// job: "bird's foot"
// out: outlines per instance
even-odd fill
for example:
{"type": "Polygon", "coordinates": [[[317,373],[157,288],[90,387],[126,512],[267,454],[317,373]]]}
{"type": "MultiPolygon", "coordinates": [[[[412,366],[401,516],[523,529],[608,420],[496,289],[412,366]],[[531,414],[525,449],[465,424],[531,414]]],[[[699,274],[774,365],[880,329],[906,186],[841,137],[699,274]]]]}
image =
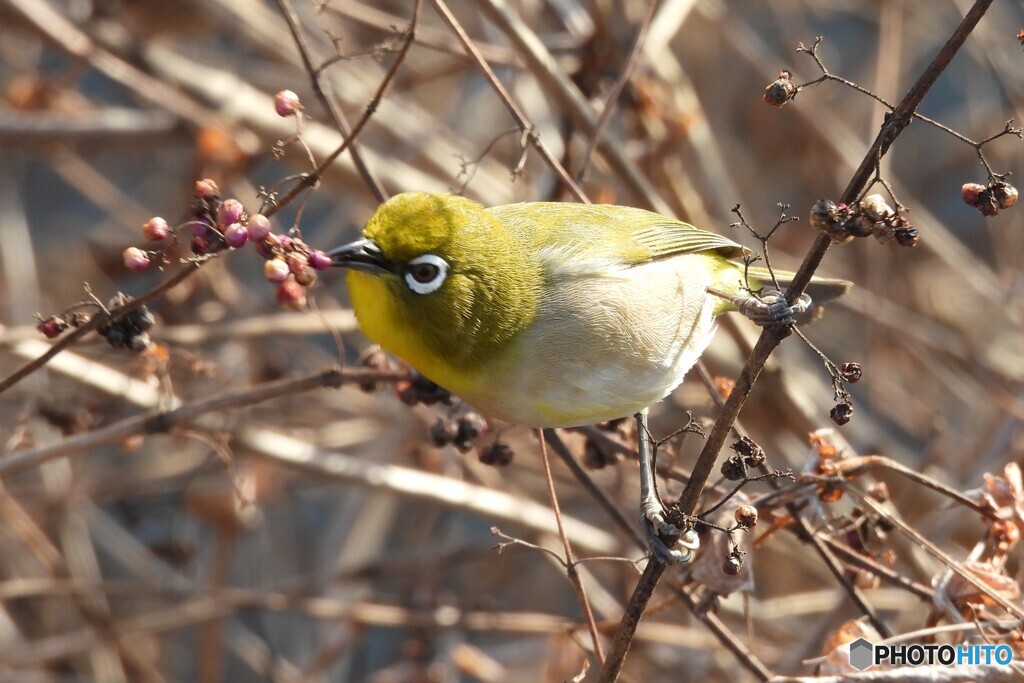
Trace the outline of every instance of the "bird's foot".
{"type": "Polygon", "coordinates": [[[760,326],[791,325],[803,314],[807,312],[811,305],[811,299],[806,293],[802,294],[795,303],[789,306],[782,292],[775,290],[764,290],[759,297],[751,295],[734,296],[731,301],[736,310],[760,326]]]}
{"type": "Polygon", "coordinates": [[[691,528],[684,531],[675,525],[666,520],[664,508],[660,505],[643,505],[641,512],[641,522],[649,548],[653,556],[666,565],[689,563],[693,558],[694,552],[700,547],[699,539],[695,530],[691,528]],[[664,539],[669,539],[670,545],[664,539]]]}

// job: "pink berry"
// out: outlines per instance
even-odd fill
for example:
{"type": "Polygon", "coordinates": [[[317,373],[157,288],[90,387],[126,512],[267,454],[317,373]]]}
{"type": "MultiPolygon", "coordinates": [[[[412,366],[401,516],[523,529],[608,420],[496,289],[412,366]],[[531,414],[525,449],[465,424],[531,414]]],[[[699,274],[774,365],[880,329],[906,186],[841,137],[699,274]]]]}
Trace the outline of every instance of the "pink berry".
{"type": "Polygon", "coordinates": [[[262,214],[257,213],[249,216],[247,223],[247,228],[250,239],[255,242],[260,242],[271,233],[272,227],[270,220],[262,214]]]}
{"type": "Polygon", "coordinates": [[[55,316],[51,316],[45,320],[41,321],[37,328],[43,335],[50,339],[55,338],[61,334],[68,327],[68,323],[62,318],[55,316]]]}
{"type": "Polygon", "coordinates": [[[194,196],[201,199],[210,199],[218,197],[220,193],[219,185],[212,179],[207,178],[196,181],[194,189],[194,196]]]}
{"type": "Polygon", "coordinates": [[[272,259],[265,262],[264,267],[264,276],[269,282],[276,283],[284,282],[288,277],[290,273],[288,265],[284,260],[278,259],[272,259]]]}
{"type": "Polygon", "coordinates": [[[277,300],[283,305],[293,308],[300,308],[306,304],[305,292],[302,286],[292,279],[288,279],[280,284],[276,294],[277,300]]]}
{"type": "Polygon", "coordinates": [[[133,272],[139,272],[144,270],[150,266],[150,256],[144,251],[135,247],[129,247],[123,251],[123,262],[127,269],[133,272]]]}
{"type": "Polygon", "coordinates": [[[278,115],[282,117],[288,117],[303,109],[302,105],[297,94],[290,90],[282,90],[276,94],[274,99],[275,109],[278,115]]]}
{"type": "Polygon", "coordinates": [[[207,218],[198,218],[188,223],[189,229],[193,237],[201,238],[205,239],[209,237],[211,226],[207,218]]]}
{"type": "Polygon", "coordinates": [[[217,213],[217,220],[218,224],[225,226],[240,222],[244,213],[244,207],[238,200],[232,199],[226,199],[219,207],[217,213]]]}
{"type": "Polygon", "coordinates": [[[312,250],[309,255],[309,263],[315,270],[324,270],[328,268],[332,265],[332,260],[326,253],[320,250],[312,250]]]}
{"type": "Polygon", "coordinates": [[[971,206],[975,207],[979,206],[981,194],[987,189],[983,185],[976,183],[965,183],[962,187],[961,191],[964,202],[971,206]]]}
{"type": "Polygon", "coordinates": [[[232,248],[236,249],[245,245],[248,240],[249,236],[246,228],[239,223],[233,223],[224,229],[224,238],[226,243],[232,248]]]}
{"type": "Polygon", "coordinates": [[[157,241],[165,239],[170,234],[170,229],[166,220],[160,217],[153,217],[143,224],[142,229],[143,235],[149,240],[157,241]]]}

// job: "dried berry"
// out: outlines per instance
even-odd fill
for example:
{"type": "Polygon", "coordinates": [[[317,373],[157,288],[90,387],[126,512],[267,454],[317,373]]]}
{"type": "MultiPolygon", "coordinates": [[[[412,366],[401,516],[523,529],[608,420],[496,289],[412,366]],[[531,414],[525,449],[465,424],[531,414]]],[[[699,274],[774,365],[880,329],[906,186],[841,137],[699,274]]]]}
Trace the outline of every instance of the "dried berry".
{"type": "Polygon", "coordinates": [[[453,443],[458,436],[459,432],[459,421],[450,417],[441,417],[431,427],[428,434],[432,444],[437,447],[441,447],[453,443]]]}
{"type": "Polygon", "coordinates": [[[614,462],[614,458],[609,458],[608,454],[592,439],[586,439],[582,458],[584,466],[590,469],[602,469],[614,462]]]}
{"type": "Polygon", "coordinates": [[[849,211],[845,205],[837,206],[833,201],[826,199],[820,199],[813,205],[810,214],[810,224],[816,229],[826,233],[833,242],[839,244],[848,242],[854,238],[845,224],[849,221],[849,211]]]}
{"type": "Polygon", "coordinates": [[[495,442],[480,449],[478,455],[480,462],[486,465],[493,466],[507,466],[513,461],[514,453],[509,445],[496,441],[495,442]]]}
{"type": "Polygon", "coordinates": [[[916,246],[920,240],[920,236],[917,230],[911,227],[903,227],[896,229],[895,234],[896,240],[901,246],[910,247],[916,246]]]}
{"type": "Polygon", "coordinates": [[[305,269],[309,266],[309,262],[307,258],[304,254],[297,252],[291,252],[286,257],[286,262],[289,268],[292,273],[298,273],[305,269]]]}
{"type": "Polygon", "coordinates": [[[970,206],[975,207],[978,205],[980,195],[986,189],[985,186],[975,183],[965,183],[961,189],[962,198],[964,202],[970,206]]]}
{"type": "Polygon", "coordinates": [[[306,303],[305,291],[303,287],[293,279],[287,279],[281,282],[277,290],[276,295],[278,302],[287,307],[295,309],[299,309],[304,307],[306,303]]]}
{"type": "Polygon", "coordinates": [[[722,568],[723,573],[730,576],[735,576],[739,574],[743,567],[742,559],[733,555],[730,555],[723,561],[722,568]]]}
{"type": "Polygon", "coordinates": [[[740,456],[742,456],[747,467],[758,467],[765,462],[765,454],[762,448],[758,444],[748,437],[744,436],[729,447],[740,456]]]}
{"type": "Polygon", "coordinates": [[[254,242],[260,242],[270,234],[272,230],[272,226],[270,220],[265,215],[257,213],[249,216],[246,226],[250,239],[254,242]]]}
{"type": "Polygon", "coordinates": [[[788,71],[784,70],[779,73],[778,79],[766,87],[762,97],[763,101],[771,106],[782,107],[797,94],[799,88],[792,80],[792,74],[788,71]]]}
{"type": "Polygon", "coordinates": [[[303,109],[302,105],[297,94],[290,90],[282,90],[276,94],[274,100],[275,110],[279,116],[284,117],[290,116],[303,109]]]}
{"type": "Polygon", "coordinates": [[[287,263],[284,260],[275,258],[276,259],[267,260],[264,265],[264,276],[267,281],[274,283],[280,283],[285,281],[288,277],[290,273],[287,263]]]}
{"type": "Polygon", "coordinates": [[[206,178],[196,181],[194,188],[194,196],[199,199],[206,200],[219,198],[220,193],[220,189],[217,183],[213,179],[206,178]]]}
{"type": "Polygon", "coordinates": [[[53,316],[41,321],[36,329],[49,339],[55,338],[68,328],[68,323],[64,318],[56,316],[53,316]]]}
{"type": "Polygon", "coordinates": [[[152,217],[142,227],[142,232],[146,239],[154,241],[159,241],[165,239],[170,233],[170,228],[166,220],[160,217],[152,217]]]}
{"type": "Polygon", "coordinates": [[[840,367],[840,372],[844,380],[850,383],[856,383],[862,378],[862,368],[859,362],[845,362],[840,367]]]}
{"type": "Polygon", "coordinates": [[[136,247],[130,247],[124,250],[122,256],[125,267],[132,272],[140,272],[148,268],[151,263],[150,258],[148,253],[136,247]]]}
{"type": "Polygon", "coordinates": [[[747,529],[753,528],[757,524],[758,518],[758,513],[757,508],[751,505],[742,505],[735,510],[734,515],[735,522],[742,528],[747,529]]]}
{"type": "Polygon", "coordinates": [[[317,277],[316,271],[312,268],[307,266],[301,271],[294,274],[295,281],[300,285],[304,287],[309,287],[316,281],[317,277]]]}
{"type": "Polygon", "coordinates": [[[738,481],[744,479],[746,475],[746,467],[741,456],[732,456],[724,461],[721,467],[721,473],[724,478],[731,481],[738,481]]]}
{"type": "Polygon", "coordinates": [[[453,403],[453,399],[450,393],[422,375],[416,375],[409,383],[396,384],[400,400],[408,405],[415,405],[419,403],[430,405],[441,402],[449,405],[453,403]]]}
{"type": "Polygon", "coordinates": [[[881,221],[895,214],[895,212],[887,203],[884,197],[879,194],[873,194],[865,197],[860,203],[860,208],[864,215],[873,222],[881,221]]]}
{"type": "Polygon", "coordinates": [[[475,441],[487,428],[487,421],[478,413],[471,411],[463,415],[458,421],[458,433],[454,441],[455,446],[461,451],[466,451],[470,449],[475,441]]]}
{"type": "Polygon", "coordinates": [[[232,223],[225,228],[223,233],[225,242],[232,248],[240,248],[245,245],[249,238],[248,230],[241,223],[232,223]]]}
{"type": "Polygon", "coordinates": [[[852,418],[853,412],[853,404],[847,401],[835,405],[830,412],[830,417],[834,423],[841,426],[847,424],[852,418]]]}
{"type": "Polygon", "coordinates": [[[1005,182],[1001,181],[992,185],[990,189],[996,203],[1000,209],[1007,209],[1013,206],[1016,202],[1018,198],[1018,192],[1015,187],[1005,182]]]}

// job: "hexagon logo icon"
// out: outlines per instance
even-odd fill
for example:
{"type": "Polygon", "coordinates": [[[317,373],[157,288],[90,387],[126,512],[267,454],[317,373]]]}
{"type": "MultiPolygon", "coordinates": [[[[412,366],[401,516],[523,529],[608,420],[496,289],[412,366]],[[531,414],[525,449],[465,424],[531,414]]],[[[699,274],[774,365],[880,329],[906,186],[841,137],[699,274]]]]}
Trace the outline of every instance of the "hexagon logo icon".
{"type": "Polygon", "coordinates": [[[849,644],[849,657],[851,665],[861,671],[865,670],[873,665],[873,644],[863,638],[859,638],[849,644]]]}

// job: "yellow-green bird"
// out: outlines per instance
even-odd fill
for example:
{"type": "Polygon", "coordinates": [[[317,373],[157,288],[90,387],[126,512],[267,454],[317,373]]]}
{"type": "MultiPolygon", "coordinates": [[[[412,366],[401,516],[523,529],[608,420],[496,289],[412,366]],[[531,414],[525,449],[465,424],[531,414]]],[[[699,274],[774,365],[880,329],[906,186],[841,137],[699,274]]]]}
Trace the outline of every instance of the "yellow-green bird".
{"type": "MultiPolygon", "coordinates": [[[[488,416],[536,428],[578,426],[637,414],[640,421],[641,508],[651,549],[664,561],[687,561],[697,543],[695,533],[684,534],[679,548],[667,548],[658,536],[677,536],[679,531],[665,522],[663,505],[657,497],[646,429],[646,408],[669,394],[696,362],[714,335],[716,315],[736,309],[762,324],[788,323],[810,303],[806,298],[791,308],[778,292],[753,295],[766,281],[747,282],[747,275],[766,278],[766,272],[743,266],[744,247],[724,237],[649,211],[621,206],[545,202],[516,204],[487,208],[466,198],[445,194],[405,193],[386,201],[367,222],[360,240],[329,252],[335,265],[349,268],[347,280],[354,312],[364,333],[386,350],[403,359],[436,384],[456,394],[488,416]]],[[[846,282],[823,282],[827,296],[842,293],[846,282]]],[[[775,273],[781,283],[791,274],[775,273]]]]}

